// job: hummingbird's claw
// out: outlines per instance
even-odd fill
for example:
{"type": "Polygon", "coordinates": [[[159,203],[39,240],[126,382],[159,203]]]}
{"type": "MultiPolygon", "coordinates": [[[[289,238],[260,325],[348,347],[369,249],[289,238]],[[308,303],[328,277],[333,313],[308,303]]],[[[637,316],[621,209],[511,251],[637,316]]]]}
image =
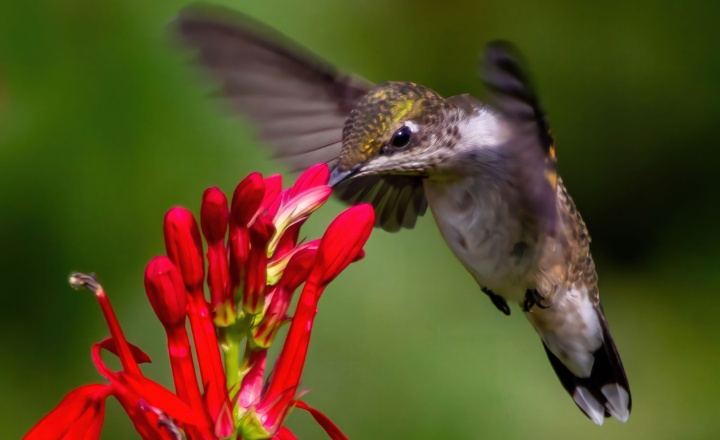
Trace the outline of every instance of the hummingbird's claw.
{"type": "Polygon", "coordinates": [[[551,306],[545,303],[545,298],[535,289],[528,289],[525,295],[525,299],[522,305],[522,310],[525,312],[530,312],[532,308],[536,305],[543,310],[551,306]]]}
{"type": "Polygon", "coordinates": [[[502,312],[507,316],[509,316],[511,312],[509,307],[507,303],[504,298],[496,294],[489,289],[485,287],[481,287],[482,292],[488,295],[495,307],[502,312]]]}

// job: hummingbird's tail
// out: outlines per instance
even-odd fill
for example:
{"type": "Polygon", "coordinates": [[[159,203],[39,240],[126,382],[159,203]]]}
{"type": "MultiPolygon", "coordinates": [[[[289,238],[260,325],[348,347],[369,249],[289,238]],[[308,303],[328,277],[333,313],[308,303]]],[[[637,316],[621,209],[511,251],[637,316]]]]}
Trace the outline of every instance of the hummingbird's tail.
{"type": "Polygon", "coordinates": [[[570,296],[565,300],[546,309],[535,307],[526,314],[540,336],[551,364],[563,386],[572,397],[578,407],[596,424],[602,425],[605,417],[611,416],[624,423],[629,419],[632,403],[628,381],[619,354],[609,331],[608,325],[601,306],[593,304],[587,296],[579,295],[574,297],[570,296]]]}

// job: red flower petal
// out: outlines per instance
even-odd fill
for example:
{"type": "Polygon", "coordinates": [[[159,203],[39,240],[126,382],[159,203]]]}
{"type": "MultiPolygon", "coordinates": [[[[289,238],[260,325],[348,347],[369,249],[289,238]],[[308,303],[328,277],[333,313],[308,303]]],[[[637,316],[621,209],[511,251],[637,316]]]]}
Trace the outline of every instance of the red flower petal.
{"type": "Polygon", "coordinates": [[[304,401],[295,401],[295,407],[308,411],[313,417],[323,428],[332,440],[346,440],[348,439],[336,425],[324,414],[318,410],[308,406],[304,401]]]}
{"type": "Polygon", "coordinates": [[[258,403],[263,387],[263,379],[267,358],[267,350],[259,350],[251,353],[247,362],[247,372],[243,378],[240,390],[238,394],[238,404],[243,408],[248,408],[258,403]]]}
{"type": "Polygon", "coordinates": [[[217,417],[222,406],[228,400],[225,376],[217,336],[206,301],[202,295],[202,290],[189,296],[188,309],[188,314],[202,380],[205,391],[208,410],[213,420],[217,417]]]}
{"type": "Polygon", "coordinates": [[[302,227],[303,222],[299,222],[287,228],[280,238],[274,252],[273,253],[273,257],[276,258],[284,256],[287,252],[291,251],[296,245],[298,241],[301,225],[302,227]]]}
{"type": "Polygon", "coordinates": [[[222,241],[208,245],[207,257],[208,261],[208,279],[207,283],[209,288],[212,308],[216,325],[221,326],[227,326],[231,324],[234,319],[234,302],[231,294],[230,287],[229,262],[227,256],[227,249],[222,241]]]}
{"type": "Polygon", "coordinates": [[[92,411],[86,411],[73,423],[62,437],[62,440],[90,440],[99,439],[104,419],[105,409],[105,404],[104,400],[93,402],[92,411]]]}
{"type": "Polygon", "coordinates": [[[288,263],[279,282],[282,286],[292,293],[298,287],[305,281],[311,270],[315,261],[317,253],[317,247],[313,246],[314,242],[309,242],[306,247],[293,254],[288,263]]]}
{"type": "Polygon", "coordinates": [[[275,202],[282,191],[282,176],[278,174],[269,176],[264,180],[265,186],[265,193],[260,207],[258,211],[260,214],[267,211],[266,216],[270,218],[274,217],[275,213],[270,211],[276,210],[278,206],[275,202]]]}
{"type": "Polygon", "coordinates": [[[318,248],[314,266],[299,298],[295,314],[282,349],[272,374],[263,400],[257,410],[265,413],[269,424],[279,423],[284,417],[297,389],[306,356],[318,301],[325,285],[339,274],[358,254],[367,240],[374,225],[374,211],[370,205],[358,205],[347,210],[334,220],[322,238],[318,248]]]}
{"type": "Polygon", "coordinates": [[[272,438],[272,440],[297,440],[297,437],[288,429],[284,427],[281,427],[276,434],[272,438]]]}
{"type": "Polygon", "coordinates": [[[280,279],[272,291],[272,296],[268,295],[270,303],[267,308],[262,321],[252,329],[252,342],[259,347],[268,348],[272,343],[278,330],[287,320],[287,312],[294,292],[300,284],[304,282],[315,260],[316,249],[308,247],[300,250],[293,254],[286,266],[280,279]]]}
{"type": "Polygon", "coordinates": [[[230,253],[230,259],[229,264],[231,285],[229,290],[230,302],[234,303],[236,299],[234,296],[242,282],[242,277],[244,273],[245,267],[249,252],[250,246],[249,232],[247,227],[231,224],[230,229],[228,245],[230,253]]]}
{"type": "Polygon", "coordinates": [[[109,385],[91,384],[76,389],[67,394],[61,402],[25,435],[24,440],[44,440],[61,439],[68,431],[73,430],[76,426],[89,432],[88,438],[98,438],[104,417],[104,406],[105,400],[111,389],[109,385]]]}
{"type": "Polygon", "coordinates": [[[242,226],[248,226],[251,221],[257,214],[263,202],[265,190],[265,183],[260,173],[255,172],[249,175],[237,186],[232,198],[231,207],[230,222],[242,226]]]}
{"type": "MultiPolygon", "coordinates": [[[[332,188],[326,185],[322,185],[307,189],[287,200],[283,199],[278,211],[273,219],[277,232],[270,242],[268,248],[271,254],[275,254],[279,243],[283,238],[285,234],[288,230],[292,230],[294,236],[300,225],[304,223],[310,214],[311,214],[326,202],[332,192],[332,188]],[[291,228],[297,225],[295,229],[291,228]]],[[[288,196],[289,192],[284,195],[288,196]]]]}
{"type": "Polygon", "coordinates": [[[265,217],[259,217],[250,228],[250,237],[251,247],[246,264],[245,272],[246,276],[242,301],[243,310],[251,314],[257,314],[263,311],[267,279],[267,260],[268,262],[267,249],[268,243],[275,230],[271,221],[265,217]]]}
{"type": "MultiPolygon", "coordinates": [[[[123,369],[133,373],[140,374],[140,369],[136,361],[130,345],[125,337],[116,315],[103,288],[92,278],[82,274],[76,274],[73,276],[90,280],[94,284],[89,288],[94,291],[95,296],[99,303],[110,332],[112,338],[115,344],[115,353],[121,362],[123,369]]],[[[98,345],[97,359],[94,359],[96,366],[102,374],[104,365],[100,358],[98,345]]],[[[91,285],[86,283],[87,287],[91,285]]]]}
{"type": "Polygon", "coordinates": [[[215,186],[204,191],[202,202],[201,211],[201,223],[202,231],[208,243],[222,242],[225,238],[227,232],[229,219],[229,211],[227,199],[224,193],[215,186]]]}
{"type": "Polygon", "coordinates": [[[375,220],[375,215],[372,206],[368,204],[362,204],[350,208],[338,216],[330,225],[321,240],[318,250],[318,255],[316,265],[309,277],[308,281],[323,285],[329,283],[359,255],[372,230],[375,220]]]}
{"type": "Polygon", "coordinates": [[[179,422],[200,427],[206,426],[205,414],[199,414],[193,410],[177,396],[159,384],[143,376],[125,373],[118,373],[115,379],[119,386],[116,389],[127,396],[132,397],[129,393],[136,395],[136,404],[141,399],[145,401],[152,406],[157,408],[166,414],[179,422]]]}
{"type": "MultiPolygon", "coordinates": [[[[128,345],[135,361],[139,364],[144,363],[150,363],[152,362],[149,356],[145,352],[135,345],[128,342],[128,345]]],[[[111,337],[107,337],[99,343],[100,347],[107,350],[112,353],[118,356],[118,351],[114,339],[111,337]]]]}
{"type": "MultiPolygon", "coordinates": [[[[213,419],[217,416],[221,406],[226,399],[225,377],[214,327],[202,286],[205,276],[200,235],[195,219],[186,208],[172,208],[165,217],[165,244],[170,258],[179,270],[187,289],[187,295],[182,294],[183,298],[187,298],[187,312],[197,352],[202,382],[206,388],[210,413],[213,419]]],[[[199,401],[194,386],[180,386],[189,380],[194,380],[194,370],[190,356],[190,346],[186,345],[184,329],[178,332],[167,326],[174,323],[182,326],[183,322],[163,321],[165,317],[158,313],[159,317],[168,331],[168,342],[170,349],[178,352],[170,355],[173,360],[173,374],[178,391],[184,399],[191,403],[199,401]]],[[[174,271],[169,271],[169,279],[161,284],[166,287],[173,285],[172,278],[174,271]]],[[[185,310],[186,304],[181,304],[178,298],[178,310],[185,310]]],[[[174,290],[179,296],[181,291],[176,285],[174,290]]],[[[153,305],[156,312],[164,310],[153,305]]],[[[148,278],[152,287],[152,278],[148,278]]],[[[165,289],[169,292],[174,289],[165,289]]]]}
{"type": "Polygon", "coordinates": [[[168,329],[167,335],[170,363],[177,395],[186,403],[197,412],[204,412],[204,404],[199,389],[189,338],[185,326],[180,327],[168,329]]]}
{"type": "Polygon", "coordinates": [[[168,329],[184,326],[187,311],[187,295],[185,283],[176,267],[168,257],[159,256],[151,259],[146,268],[144,282],[147,296],[154,311],[164,327],[168,329]]]}
{"type": "Polygon", "coordinates": [[[226,402],[222,407],[220,412],[215,422],[215,436],[219,439],[226,439],[232,436],[236,429],[235,426],[232,412],[231,407],[229,402],[226,402]]]}
{"type": "Polygon", "coordinates": [[[329,169],[326,163],[320,163],[322,164],[317,164],[309,168],[300,175],[291,189],[288,196],[293,197],[310,188],[321,185],[327,185],[329,178],[329,169]]]}
{"type": "Polygon", "coordinates": [[[191,212],[185,208],[175,207],[167,212],[164,223],[164,232],[166,251],[168,256],[178,269],[189,291],[201,288],[205,276],[202,244],[197,223],[191,212]]]}
{"type": "Polygon", "coordinates": [[[228,231],[229,213],[227,199],[222,191],[214,187],[204,191],[201,212],[201,226],[208,245],[207,256],[208,263],[207,276],[207,283],[209,288],[212,307],[216,324],[226,326],[232,323],[234,316],[234,306],[230,289],[230,282],[229,263],[227,257],[227,250],[224,241],[228,231]]]}

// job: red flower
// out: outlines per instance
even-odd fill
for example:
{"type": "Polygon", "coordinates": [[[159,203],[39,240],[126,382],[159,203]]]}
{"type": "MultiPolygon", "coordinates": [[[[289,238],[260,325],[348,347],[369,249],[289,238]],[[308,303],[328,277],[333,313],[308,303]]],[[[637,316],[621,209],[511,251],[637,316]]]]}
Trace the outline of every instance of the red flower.
{"type": "Polygon", "coordinates": [[[70,284],[93,291],[107,320],[111,337],[93,346],[93,361],[108,383],[83,386],[73,391],[26,435],[24,439],[99,439],[107,396],[114,396],[124,408],[139,434],[146,439],[292,439],[296,437],[282,424],[294,406],[308,411],[334,440],[346,437],[326,416],[298,400],[298,388],[318,303],[326,286],[352,261],[359,259],[374,223],[374,212],[368,204],[350,208],[333,221],[323,238],[298,245],[299,227],[330,196],[327,167],[323,163],[304,172],[293,187],[283,191],[280,176],[263,177],[254,172],[237,186],[229,209],[226,196],[216,187],[204,191],[201,213],[202,234],[207,242],[207,272],[198,225],[191,213],[183,208],[172,208],[166,216],[164,229],[167,257],[155,257],[147,266],[144,283],[151,305],[166,332],[175,389],[174,393],[143,375],[138,364],[150,361],[146,354],[126,340],[102,287],[89,275],[73,274],[70,284]],[[268,350],[281,326],[290,321],[290,329],[270,377],[265,380],[268,350]],[[123,368],[111,372],[101,358],[102,349],[117,355],[123,368]],[[304,283],[293,318],[287,315],[294,291],[304,283]],[[200,370],[201,384],[196,381],[194,355],[200,370]],[[210,303],[206,298],[203,282],[208,284],[210,303]],[[190,321],[191,335],[185,329],[186,318],[190,321]]]}

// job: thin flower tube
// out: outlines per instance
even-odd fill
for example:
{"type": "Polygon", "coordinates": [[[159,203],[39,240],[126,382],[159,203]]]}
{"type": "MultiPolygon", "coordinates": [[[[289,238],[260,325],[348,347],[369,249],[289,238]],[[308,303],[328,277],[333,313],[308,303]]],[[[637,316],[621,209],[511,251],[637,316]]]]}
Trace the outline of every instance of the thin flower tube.
{"type": "Polygon", "coordinates": [[[203,194],[199,227],[191,212],[183,208],[172,208],[165,217],[164,233],[167,256],[153,257],[145,271],[145,286],[148,299],[165,331],[175,390],[168,389],[144,375],[139,364],[151,361],[146,354],[126,340],[105,292],[93,275],[72,274],[71,285],[93,291],[108,324],[111,336],[92,347],[92,358],[105,383],[85,385],[73,390],[23,438],[28,439],[99,439],[108,396],[116,397],[142,439],[245,439],[296,439],[295,435],[283,425],[292,408],[306,409],[333,440],[347,438],[326,415],[302,402],[298,390],[320,297],[329,283],[351,263],[364,257],[363,247],[374,225],[374,212],[368,204],[350,208],[334,219],[321,239],[298,243],[299,229],[306,219],[330,197],[328,166],[320,164],[304,172],[292,187],[282,190],[282,177],[252,173],[236,187],[230,205],[223,191],[212,187],[203,194]],[[275,341],[279,329],[286,324],[290,326],[281,351],[268,376],[268,349],[275,341]],[[102,352],[112,353],[120,359],[121,369],[113,372],[103,361],[102,352]],[[293,293],[303,285],[294,314],[290,315],[293,293]],[[208,250],[203,258],[203,236],[208,250]],[[196,362],[201,376],[198,383],[195,368],[196,362]]]}

